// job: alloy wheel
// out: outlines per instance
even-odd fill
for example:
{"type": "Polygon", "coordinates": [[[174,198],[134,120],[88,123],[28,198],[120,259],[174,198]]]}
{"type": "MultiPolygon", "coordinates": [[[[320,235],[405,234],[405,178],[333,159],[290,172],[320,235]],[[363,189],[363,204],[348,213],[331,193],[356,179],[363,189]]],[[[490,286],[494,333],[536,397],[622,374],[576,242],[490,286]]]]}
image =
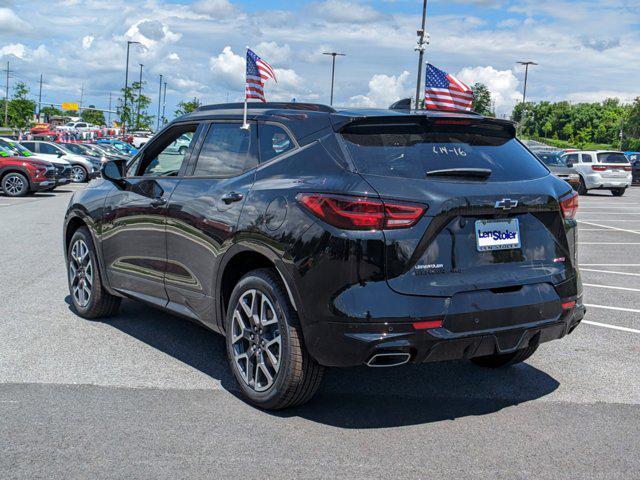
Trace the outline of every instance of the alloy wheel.
{"type": "Polygon", "coordinates": [[[5,180],[4,187],[5,192],[9,195],[14,196],[18,195],[24,190],[25,186],[25,182],[20,176],[16,175],[11,175],[5,180]]]}
{"type": "Polygon", "coordinates": [[[233,313],[231,339],[235,365],[243,380],[249,387],[259,392],[268,390],[273,384],[280,369],[282,350],[282,343],[276,311],[272,303],[266,295],[256,288],[247,291],[240,297],[233,313]]]}
{"type": "Polygon", "coordinates": [[[79,166],[73,166],[72,171],[71,178],[74,183],[80,183],[84,181],[86,176],[85,172],[83,168],[79,166]]]}
{"type": "Polygon", "coordinates": [[[84,240],[78,238],[72,247],[69,262],[69,273],[72,293],[77,305],[83,308],[86,307],[91,299],[91,292],[93,285],[93,278],[94,272],[89,249],[84,240]]]}

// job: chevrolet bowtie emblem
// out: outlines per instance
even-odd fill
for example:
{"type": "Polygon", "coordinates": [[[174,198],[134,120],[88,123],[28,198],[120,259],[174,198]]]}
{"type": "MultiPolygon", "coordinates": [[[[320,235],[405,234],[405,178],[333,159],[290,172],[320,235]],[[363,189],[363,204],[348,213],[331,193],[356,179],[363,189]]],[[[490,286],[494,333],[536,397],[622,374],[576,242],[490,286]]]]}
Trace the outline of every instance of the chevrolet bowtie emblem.
{"type": "Polygon", "coordinates": [[[507,198],[505,198],[495,203],[495,208],[497,209],[510,210],[514,208],[518,205],[518,201],[507,198]]]}

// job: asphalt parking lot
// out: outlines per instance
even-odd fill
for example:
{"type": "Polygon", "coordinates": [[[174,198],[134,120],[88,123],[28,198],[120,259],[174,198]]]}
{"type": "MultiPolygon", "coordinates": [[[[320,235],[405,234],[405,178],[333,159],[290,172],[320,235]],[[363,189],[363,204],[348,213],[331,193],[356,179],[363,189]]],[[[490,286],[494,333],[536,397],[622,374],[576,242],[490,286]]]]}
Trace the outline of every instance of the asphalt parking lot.
{"type": "Polygon", "coordinates": [[[0,469],[2,478],[229,478],[393,478],[582,479],[640,478],[640,187],[630,189],[622,199],[603,192],[580,198],[580,259],[588,313],[582,325],[569,337],[542,346],[527,363],[501,371],[489,371],[461,362],[372,370],[364,368],[329,370],[319,395],[307,406],[275,414],[257,410],[241,401],[225,364],[223,339],[193,324],[131,302],[124,302],[118,316],[103,322],[86,321],[74,315],[68,304],[61,236],[62,217],[72,191],[81,187],[73,185],[52,193],[16,199],[0,196],[0,319],[0,469]]]}

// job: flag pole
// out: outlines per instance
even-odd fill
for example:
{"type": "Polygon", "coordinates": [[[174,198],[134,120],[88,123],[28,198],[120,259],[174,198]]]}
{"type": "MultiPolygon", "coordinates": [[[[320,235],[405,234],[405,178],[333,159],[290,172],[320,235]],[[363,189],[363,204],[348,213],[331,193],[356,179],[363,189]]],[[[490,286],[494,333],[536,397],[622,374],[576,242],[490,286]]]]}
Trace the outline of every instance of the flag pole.
{"type": "MultiPolygon", "coordinates": [[[[246,77],[245,79],[245,95],[244,104],[243,119],[243,123],[241,128],[245,130],[249,130],[249,125],[247,121],[248,101],[246,77]]],[[[246,48],[248,54],[249,46],[246,47],[246,48]]],[[[247,55],[245,55],[246,59],[247,55]]]]}

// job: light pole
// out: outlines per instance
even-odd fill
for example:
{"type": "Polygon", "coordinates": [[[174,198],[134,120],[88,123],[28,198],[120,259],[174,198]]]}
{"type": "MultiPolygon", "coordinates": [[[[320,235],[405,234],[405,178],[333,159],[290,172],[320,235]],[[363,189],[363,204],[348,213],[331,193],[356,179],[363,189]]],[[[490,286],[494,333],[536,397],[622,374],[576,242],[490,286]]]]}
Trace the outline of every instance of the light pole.
{"type": "Polygon", "coordinates": [[[159,130],[160,125],[161,105],[162,94],[163,76],[164,75],[160,74],[159,84],[158,105],[157,125],[156,132],[159,130]]]}
{"type": "Polygon", "coordinates": [[[335,71],[335,68],[336,56],[346,56],[346,54],[334,52],[324,52],[323,55],[328,55],[332,56],[332,69],[331,90],[330,105],[334,104],[333,103],[334,93],[335,71]]]}
{"type": "Polygon", "coordinates": [[[162,124],[163,126],[166,122],[165,121],[165,116],[166,98],[167,86],[167,82],[164,82],[163,105],[162,103],[162,124]]]}
{"type": "Polygon", "coordinates": [[[422,72],[424,57],[424,52],[429,41],[429,35],[425,32],[426,26],[427,0],[423,0],[423,7],[421,29],[417,30],[418,42],[415,48],[415,50],[419,52],[419,57],[417,81],[416,87],[415,104],[416,109],[418,110],[421,93],[422,85],[422,72]]]}
{"type": "Polygon", "coordinates": [[[524,122],[526,118],[526,97],[528,77],[528,70],[530,65],[539,65],[532,61],[518,61],[517,63],[525,66],[525,77],[523,93],[522,108],[522,119],[521,124],[524,128],[524,122]]]}
{"type": "MultiPolygon", "coordinates": [[[[123,113],[123,118],[126,114],[127,98],[128,80],[129,62],[130,46],[133,44],[140,44],[140,42],[134,41],[127,41],[126,65],[125,72],[125,85],[124,90],[123,113]]],[[[126,120],[121,118],[122,122],[122,127],[123,137],[125,136],[126,130],[126,120]]]]}
{"type": "Polygon", "coordinates": [[[139,130],[140,124],[139,126],[140,112],[141,98],[142,84],[142,80],[143,64],[139,64],[140,66],[139,84],[138,95],[137,109],[136,118],[136,130],[139,130]]]}

